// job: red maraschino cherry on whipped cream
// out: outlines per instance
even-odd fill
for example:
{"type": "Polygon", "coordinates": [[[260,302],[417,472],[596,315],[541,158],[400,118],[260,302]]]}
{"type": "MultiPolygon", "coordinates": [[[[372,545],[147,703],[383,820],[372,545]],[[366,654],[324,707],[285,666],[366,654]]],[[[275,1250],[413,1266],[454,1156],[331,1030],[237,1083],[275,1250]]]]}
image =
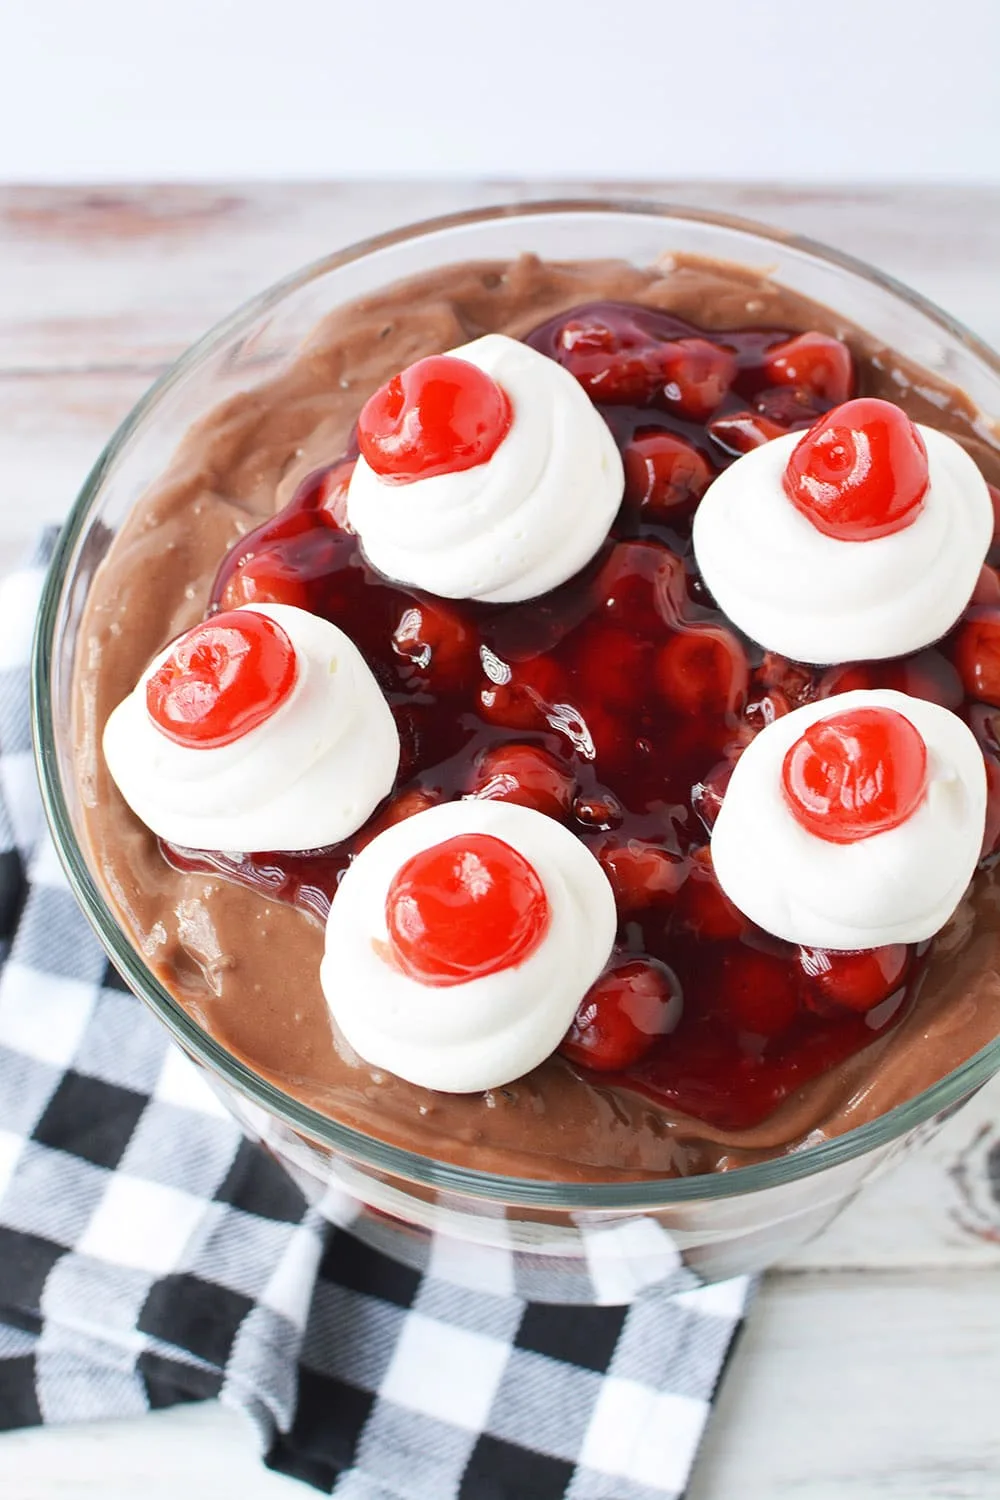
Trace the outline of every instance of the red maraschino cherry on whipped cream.
{"type": "Polygon", "coordinates": [[[711,835],[712,862],[720,885],[734,905],[767,933],[804,947],[848,951],[928,940],[949,921],[965,892],[980,857],[986,818],[986,777],[982,753],[972,732],[957,715],[935,703],[889,690],[858,690],[810,703],[774,721],[755,736],[737,761],[711,835]]]}
{"type": "Polygon", "coordinates": [[[972,457],[949,435],[915,423],[889,402],[864,397],[835,408],[808,432],[782,435],[743,455],[712,482],[695,514],[692,539],[700,572],[722,611],[754,641],[795,660],[815,664],[891,658],[917,651],[950,631],[969,602],[993,535],[993,511],[988,488],[972,457]]]}
{"type": "Polygon", "coordinates": [[[474,798],[435,806],[383,831],[358,854],[340,881],[329,915],[320,979],[332,1016],[352,1047],[369,1063],[422,1086],[452,1093],[473,1092],[500,1086],[531,1071],[556,1050],[573,1021],[582,998],[602,972],[612,951],[617,923],[614,895],[599,862],[567,828],[531,808],[474,798]]]}
{"type": "Polygon", "coordinates": [[[378,683],[355,645],[336,625],[292,605],[250,605],[214,616],[184,634],[151,662],[134,691],[111,713],[104,732],[104,754],[113,779],[132,810],[158,837],[189,848],[246,852],[311,849],[339,841],[358,830],[394,785],[400,754],[398,730],[378,683]]]}
{"type": "Polygon", "coordinates": [[[493,333],[431,361],[422,361],[376,393],[360,414],[358,429],[361,453],[350,482],[346,512],[371,565],[388,578],[448,598],[503,602],[522,601],[550,591],[580,570],[604,543],[625,489],[622,461],[607,424],[569,371],[519,341],[493,333]],[[455,441],[459,460],[445,471],[443,464],[449,433],[455,441]]]}

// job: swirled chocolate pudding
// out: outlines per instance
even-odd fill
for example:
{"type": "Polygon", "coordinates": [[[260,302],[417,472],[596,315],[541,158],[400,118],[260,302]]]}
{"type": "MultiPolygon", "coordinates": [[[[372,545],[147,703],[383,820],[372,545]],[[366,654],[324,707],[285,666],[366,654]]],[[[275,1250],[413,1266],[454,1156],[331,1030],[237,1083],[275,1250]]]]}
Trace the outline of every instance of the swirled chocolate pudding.
{"type": "Polygon", "coordinates": [[[1000,591],[991,489],[1000,479],[1000,444],[968,399],[825,310],[741,268],[676,257],[646,271],[607,261],[549,265],[527,256],[512,263],[451,265],[332,313],[284,373],[206,414],[112,541],[88,600],[77,656],[77,746],[93,865],[125,929],[161,982],[226,1049],[290,1094],[358,1131],[439,1159],[516,1176],[595,1181],[716,1171],[784,1153],[870,1120],[939,1079],[1000,1033],[1000,898],[992,866],[1000,830],[1000,591]]]}

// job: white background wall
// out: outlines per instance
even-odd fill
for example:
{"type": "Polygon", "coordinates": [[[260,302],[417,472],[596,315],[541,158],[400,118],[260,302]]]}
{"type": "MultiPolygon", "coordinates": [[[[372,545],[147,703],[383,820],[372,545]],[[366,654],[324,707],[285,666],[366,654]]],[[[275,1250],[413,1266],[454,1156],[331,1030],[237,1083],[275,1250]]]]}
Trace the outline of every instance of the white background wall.
{"type": "Polygon", "coordinates": [[[0,180],[97,180],[465,174],[862,180],[899,179],[1000,180],[1000,0],[63,0],[61,0],[0,0],[0,180]]]}

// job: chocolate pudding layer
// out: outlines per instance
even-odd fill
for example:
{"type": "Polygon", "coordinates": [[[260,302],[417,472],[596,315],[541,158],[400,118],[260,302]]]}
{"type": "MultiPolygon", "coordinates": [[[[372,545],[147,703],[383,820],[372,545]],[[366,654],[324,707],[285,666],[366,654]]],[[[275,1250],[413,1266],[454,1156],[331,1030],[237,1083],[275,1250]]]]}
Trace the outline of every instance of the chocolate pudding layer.
{"type": "Polygon", "coordinates": [[[681,258],[647,271],[608,261],[547,265],[527,256],[513,263],[450,265],[331,314],[284,374],[217,407],[188,434],[163,479],[140,501],[111,545],[88,599],[77,651],[75,739],[92,865],[126,932],[166,988],[230,1052],[287,1093],[357,1131],[422,1154],[488,1172],[564,1181],[604,1181],[719,1171],[786,1153],[872,1120],[940,1079],[1000,1034],[1000,888],[991,869],[981,870],[950,925],[935,939],[908,1012],[867,1047],[792,1092],[761,1124],[727,1131],[660,1106],[622,1083],[580,1073],[558,1054],[526,1077],[484,1095],[445,1095],[416,1087],[365,1065],[334,1031],[318,979],[324,932],[316,917],[214,873],[184,872],[167,863],[154,836],[130,813],[109,777],[100,748],[104,722],[163,644],[204,615],[220,563],[242,536],[287,504],[302,480],[345,453],[361,405],[381,383],[413,361],[493,331],[519,337],[569,308],[592,301],[632,302],[673,314],[703,329],[766,327],[830,332],[848,342],[856,360],[860,394],[890,398],[916,420],[949,432],[972,453],[989,482],[1000,484],[1000,450],[985,422],[960,393],[903,360],[836,316],[742,268],[681,258]]]}

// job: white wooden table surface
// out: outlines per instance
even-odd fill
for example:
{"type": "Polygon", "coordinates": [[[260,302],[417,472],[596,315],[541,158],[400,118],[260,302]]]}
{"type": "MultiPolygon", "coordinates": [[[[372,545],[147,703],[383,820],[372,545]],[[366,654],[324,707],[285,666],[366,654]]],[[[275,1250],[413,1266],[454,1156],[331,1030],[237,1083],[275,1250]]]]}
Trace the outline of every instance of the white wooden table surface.
{"type": "MultiPolygon", "coordinates": [[[[710,1427],[688,1500],[998,1500],[1000,1484],[1000,1208],[968,1187],[988,1161],[1000,1179],[1000,1086],[986,1090],[920,1155],[854,1205],[832,1229],[767,1280],[710,1427]]],[[[0,569],[8,566],[42,520],[61,518],[111,429],[166,363],[237,302],[292,268],[379,228],[479,203],[551,195],[553,185],[427,184],[131,190],[0,189],[0,569]]],[[[803,231],[877,263],[939,302],[1000,346],[1000,189],[934,188],[836,190],[658,184],[638,187],[659,197],[726,209],[803,231]]],[[[53,1500],[91,1496],[107,1500],[279,1499],[309,1493],[257,1464],[251,1435],[234,1416],[209,1404],[122,1423],[0,1436],[0,1495],[6,1500],[53,1500]]]]}

